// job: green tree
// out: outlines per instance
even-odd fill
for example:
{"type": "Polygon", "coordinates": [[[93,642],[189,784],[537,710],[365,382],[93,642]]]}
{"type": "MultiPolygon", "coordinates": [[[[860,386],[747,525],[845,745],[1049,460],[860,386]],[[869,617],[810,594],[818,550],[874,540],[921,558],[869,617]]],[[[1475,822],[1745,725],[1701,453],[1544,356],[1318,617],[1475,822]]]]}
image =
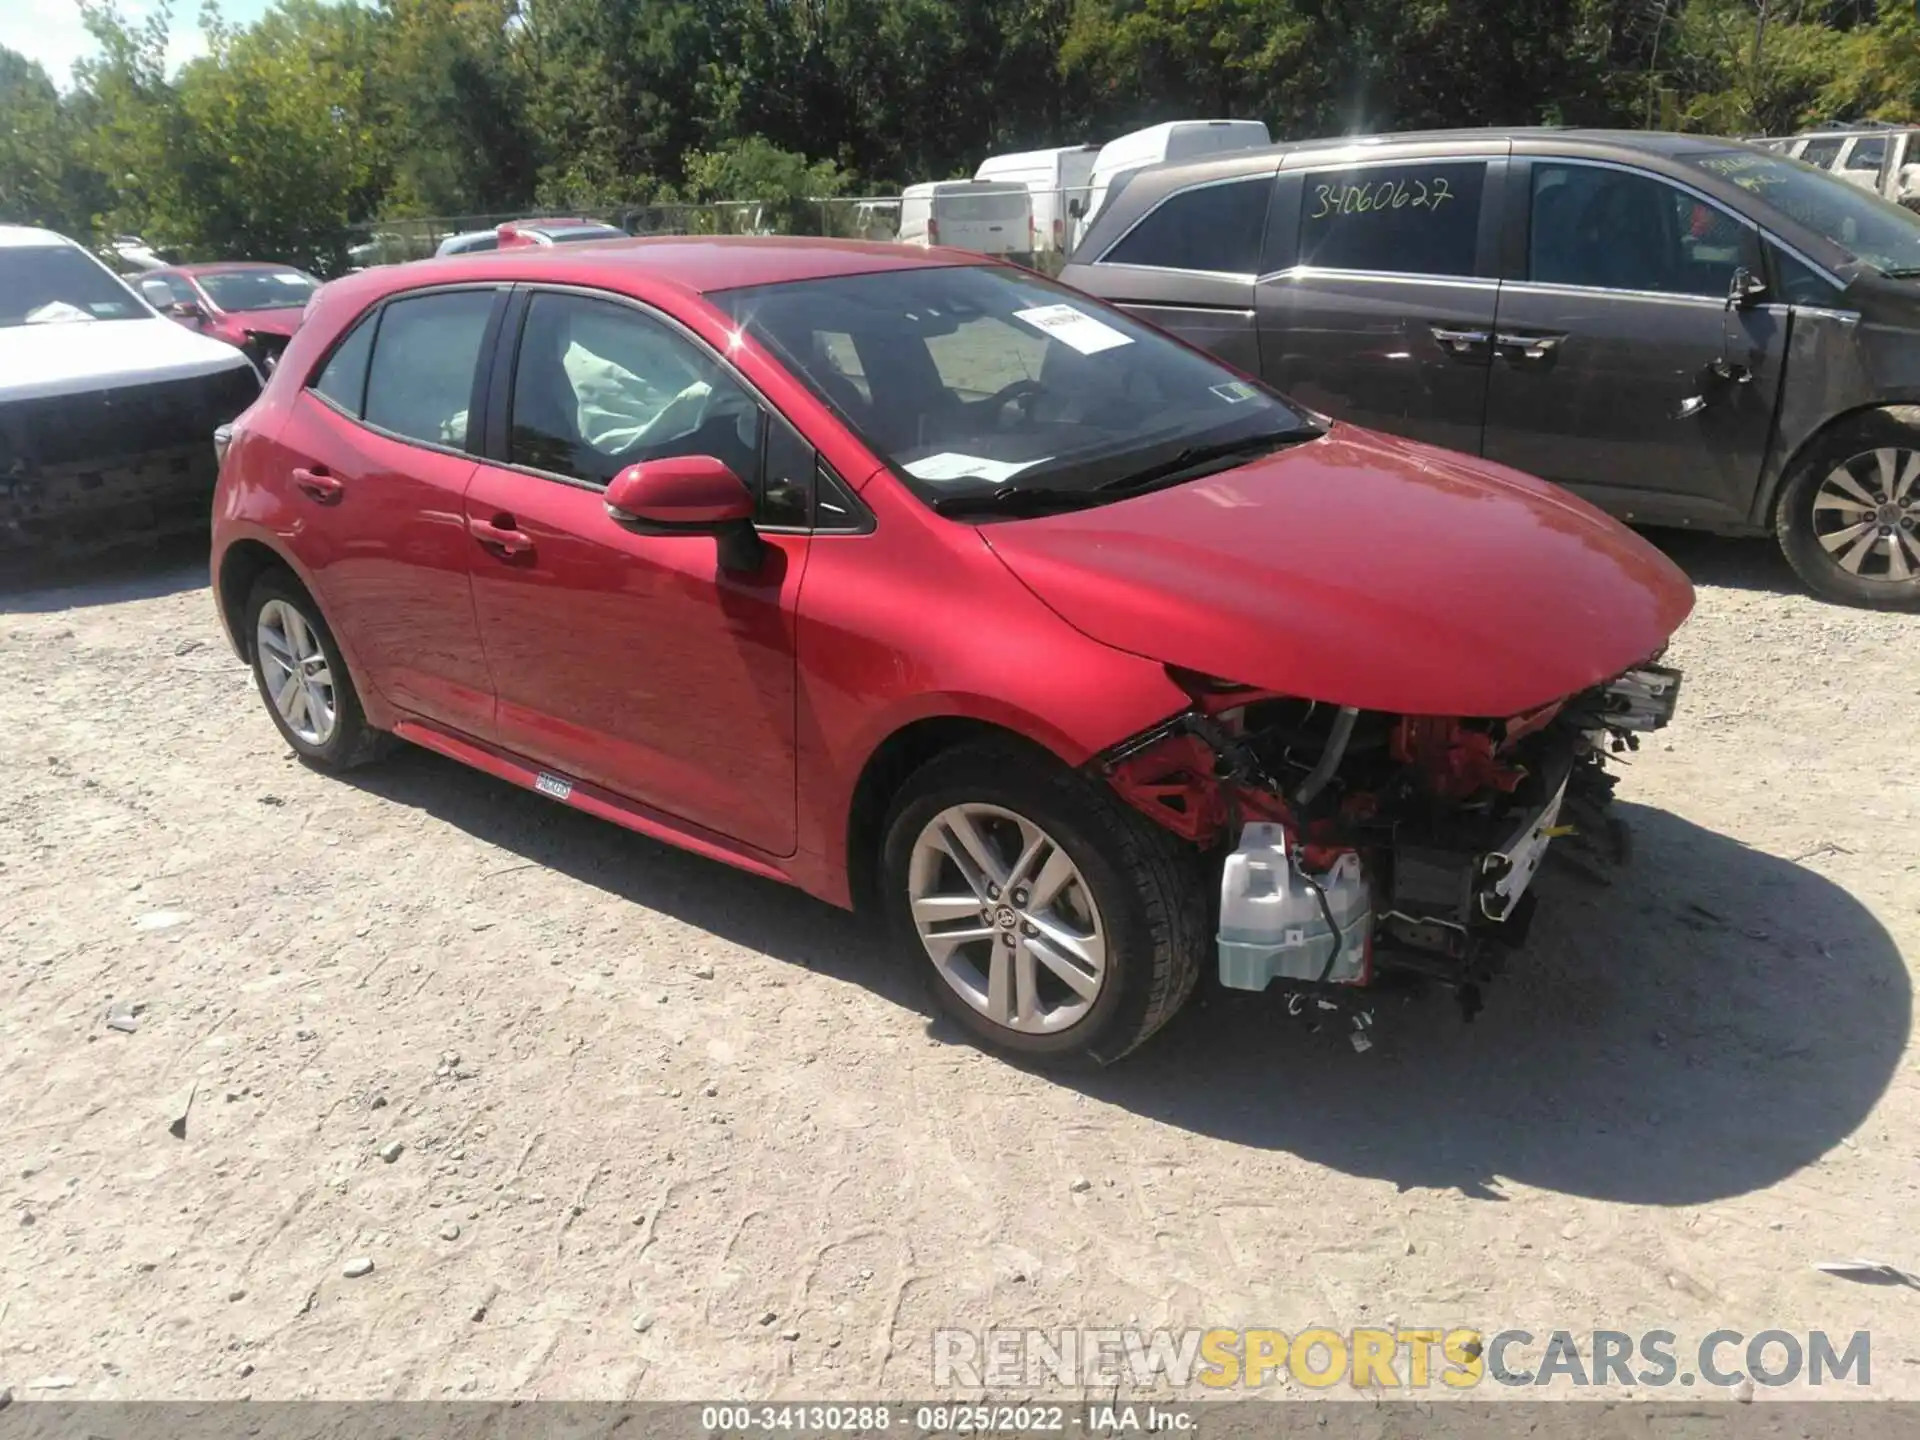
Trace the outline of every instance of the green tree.
{"type": "Polygon", "coordinates": [[[92,229],[95,209],[102,196],[99,178],[81,159],[77,146],[79,120],[63,101],[44,68],[14,51],[0,46],[0,221],[46,226],[82,238],[92,229]]]}

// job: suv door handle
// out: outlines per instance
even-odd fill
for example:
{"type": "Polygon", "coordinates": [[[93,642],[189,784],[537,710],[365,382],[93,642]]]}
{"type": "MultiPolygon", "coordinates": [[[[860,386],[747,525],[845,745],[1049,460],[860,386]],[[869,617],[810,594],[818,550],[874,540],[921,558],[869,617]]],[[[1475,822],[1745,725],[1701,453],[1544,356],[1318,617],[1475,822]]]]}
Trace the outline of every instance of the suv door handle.
{"type": "Polygon", "coordinates": [[[1494,337],[1495,346],[1510,359],[1541,360],[1550,356],[1566,338],[1566,334],[1547,334],[1529,335],[1501,332],[1494,337]]]}
{"type": "Polygon", "coordinates": [[[1487,331],[1479,330],[1452,329],[1432,324],[1430,331],[1437,343],[1451,354],[1461,358],[1473,358],[1483,347],[1487,346],[1491,337],[1487,331]]]}
{"type": "Polygon", "coordinates": [[[534,547],[531,537],[515,527],[513,517],[501,513],[489,521],[470,516],[467,521],[468,531],[478,542],[507,556],[531,553],[534,547]]]}
{"type": "Polygon", "coordinates": [[[323,504],[336,503],[342,496],[344,487],[340,480],[330,475],[324,466],[316,466],[311,468],[297,467],[292,470],[291,477],[295,486],[316,503],[323,504]]]}

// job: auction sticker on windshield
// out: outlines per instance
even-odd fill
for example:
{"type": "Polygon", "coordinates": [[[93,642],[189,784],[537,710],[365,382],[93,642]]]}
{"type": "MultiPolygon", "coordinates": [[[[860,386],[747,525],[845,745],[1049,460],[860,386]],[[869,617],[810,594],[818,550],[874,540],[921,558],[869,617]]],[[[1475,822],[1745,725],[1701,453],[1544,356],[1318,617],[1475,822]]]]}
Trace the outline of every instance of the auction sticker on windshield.
{"type": "Polygon", "coordinates": [[[906,463],[902,466],[907,472],[923,480],[936,481],[963,479],[978,479],[1001,485],[1017,473],[1043,462],[1039,459],[1016,462],[999,461],[953,452],[943,452],[906,463]]]}
{"type": "Polygon", "coordinates": [[[1130,337],[1066,303],[1014,311],[1013,316],[1081,353],[1089,355],[1132,343],[1130,337]]]}

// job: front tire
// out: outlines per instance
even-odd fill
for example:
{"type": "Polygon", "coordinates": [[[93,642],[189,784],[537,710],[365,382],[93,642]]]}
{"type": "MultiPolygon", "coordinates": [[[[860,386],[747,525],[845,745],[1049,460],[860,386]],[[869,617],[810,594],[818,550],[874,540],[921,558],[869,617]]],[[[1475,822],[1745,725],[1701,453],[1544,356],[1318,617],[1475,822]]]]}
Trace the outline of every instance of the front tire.
{"type": "Polygon", "coordinates": [[[1868,415],[1839,427],[1815,443],[1796,468],[1781,497],[1776,523],[1779,544],[1795,571],[1814,594],[1836,603],[1868,608],[1920,610],[1920,434],[1885,415],[1868,415]]]}
{"type": "Polygon", "coordinates": [[[1111,1063],[1133,1050],[1169,1021],[1193,991],[1207,943],[1205,890],[1199,855],[1097,784],[1023,745],[990,743],[946,752],[913,774],[896,800],[887,826],[881,866],[887,913],[903,947],[909,948],[936,1005],[978,1041],[1011,1054],[1061,1063],[1111,1063]]]}
{"type": "Polygon", "coordinates": [[[290,575],[275,569],[261,576],[251,588],[244,613],[255,683],[277,730],[303,760],[325,769],[348,769],[378,758],[388,750],[391,738],[369,726],[339,648],[312,598],[290,575]]]}

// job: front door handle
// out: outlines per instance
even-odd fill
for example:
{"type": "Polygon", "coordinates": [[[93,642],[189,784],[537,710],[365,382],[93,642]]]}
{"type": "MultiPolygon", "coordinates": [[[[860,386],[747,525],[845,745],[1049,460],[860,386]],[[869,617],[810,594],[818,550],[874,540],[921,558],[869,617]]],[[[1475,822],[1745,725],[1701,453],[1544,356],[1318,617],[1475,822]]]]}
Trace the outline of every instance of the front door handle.
{"type": "Polygon", "coordinates": [[[298,467],[292,470],[291,477],[296,487],[312,500],[320,504],[334,504],[341,498],[344,488],[342,482],[329,474],[325,468],[316,466],[312,468],[298,467]]]}
{"type": "Polygon", "coordinates": [[[468,532],[482,545],[508,556],[530,553],[534,547],[531,537],[516,527],[510,515],[497,515],[490,520],[470,516],[467,521],[468,532]]]}
{"type": "Polygon", "coordinates": [[[1455,329],[1432,325],[1429,330],[1437,343],[1451,354],[1460,358],[1477,358],[1488,344],[1491,338],[1488,332],[1483,330],[1455,329]]]}
{"type": "Polygon", "coordinates": [[[1536,361],[1545,359],[1551,355],[1568,336],[1561,334],[1538,334],[1532,335],[1504,332],[1495,334],[1494,342],[1497,349],[1509,358],[1536,361]]]}

